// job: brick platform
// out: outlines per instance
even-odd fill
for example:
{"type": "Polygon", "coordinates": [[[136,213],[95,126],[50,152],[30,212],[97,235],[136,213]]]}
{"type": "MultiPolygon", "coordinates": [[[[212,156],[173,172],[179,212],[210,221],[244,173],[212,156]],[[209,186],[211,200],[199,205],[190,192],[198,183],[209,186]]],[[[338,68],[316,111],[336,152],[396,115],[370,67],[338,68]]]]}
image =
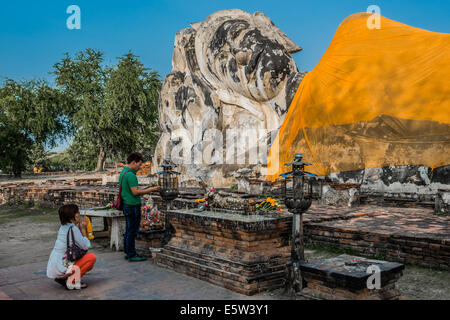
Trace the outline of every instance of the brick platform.
{"type": "Polygon", "coordinates": [[[343,249],[349,249],[356,253],[372,257],[383,257],[387,260],[414,264],[446,270],[450,270],[450,218],[433,215],[433,209],[413,209],[376,207],[368,206],[360,207],[355,211],[349,210],[343,213],[342,218],[337,220],[332,213],[324,214],[324,207],[313,206],[305,215],[305,235],[308,243],[328,247],[343,249]]]}
{"type": "Polygon", "coordinates": [[[288,214],[277,217],[246,216],[209,212],[198,213],[191,211],[168,211],[170,222],[176,231],[175,235],[156,257],[158,264],[186,274],[243,294],[252,295],[265,290],[277,288],[283,285],[285,274],[285,266],[290,257],[289,237],[291,226],[291,218],[288,214]]]}

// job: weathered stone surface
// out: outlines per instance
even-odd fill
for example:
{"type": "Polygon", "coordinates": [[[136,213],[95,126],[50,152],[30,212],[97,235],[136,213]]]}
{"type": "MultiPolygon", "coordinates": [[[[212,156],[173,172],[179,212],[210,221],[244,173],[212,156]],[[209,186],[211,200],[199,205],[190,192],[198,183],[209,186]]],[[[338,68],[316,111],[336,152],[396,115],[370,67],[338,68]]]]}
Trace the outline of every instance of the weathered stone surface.
{"type": "MultiPolygon", "coordinates": [[[[238,164],[234,161],[225,163],[226,156],[223,152],[227,130],[238,130],[237,139],[243,138],[246,134],[241,134],[245,129],[260,130],[257,137],[258,143],[268,146],[270,133],[276,133],[281,125],[291,101],[304,75],[298,71],[291,54],[301,50],[266,16],[259,12],[252,14],[236,9],[217,11],[201,22],[192,24],[192,28],[183,29],[176,35],[172,62],[173,70],[166,78],[160,95],[159,114],[162,133],[155,152],[153,170],[157,170],[163,159],[169,155],[175,162],[181,163],[182,179],[187,180],[200,176],[206,182],[215,186],[233,185],[237,180],[231,174],[242,167],[250,167],[257,171],[261,166],[255,166],[256,162],[238,164]],[[207,150],[204,156],[212,159],[201,158],[201,150],[207,150]],[[199,151],[200,158],[193,158],[199,151]]],[[[252,148],[244,143],[237,143],[236,155],[244,154],[252,148]]],[[[260,163],[266,161],[267,155],[263,149],[260,163]]]]}
{"type": "Polygon", "coordinates": [[[435,200],[435,213],[440,214],[450,215],[450,189],[449,191],[439,190],[435,200]]]}
{"type": "MultiPolygon", "coordinates": [[[[418,204],[430,207],[439,201],[438,196],[438,190],[445,190],[450,191],[450,185],[449,166],[432,169],[428,167],[420,166],[391,166],[379,168],[368,168],[363,170],[359,170],[336,173],[331,174],[325,177],[325,181],[330,183],[339,184],[361,184],[357,191],[360,195],[361,202],[367,202],[380,205],[391,205],[394,203],[397,205],[414,205],[418,204]]],[[[342,199],[339,197],[338,192],[333,191],[327,195],[328,199],[323,199],[325,204],[342,204],[351,198],[349,194],[344,194],[342,199]]],[[[355,199],[354,204],[359,203],[355,199]]],[[[328,191],[329,187],[323,190],[328,191]]]]}
{"type": "Polygon", "coordinates": [[[401,292],[395,288],[395,284],[402,275],[404,269],[404,265],[399,263],[374,260],[344,254],[331,259],[324,259],[307,262],[303,262],[300,267],[303,278],[306,284],[306,288],[300,293],[300,297],[308,299],[335,300],[395,300],[400,298],[401,292]],[[376,288],[374,279],[370,278],[375,270],[379,271],[379,287],[376,288]],[[368,281],[371,286],[368,286],[368,281]]]}
{"type": "Polygon", "coordinates": [[[340,206],[344,206],[353,207],[359,205],[359,190],[355,188],[348,188],[338,189],[332,186],[328,185],[323,185],[322,190],[322,195],[320,202],[326,205],[340,206]]]}

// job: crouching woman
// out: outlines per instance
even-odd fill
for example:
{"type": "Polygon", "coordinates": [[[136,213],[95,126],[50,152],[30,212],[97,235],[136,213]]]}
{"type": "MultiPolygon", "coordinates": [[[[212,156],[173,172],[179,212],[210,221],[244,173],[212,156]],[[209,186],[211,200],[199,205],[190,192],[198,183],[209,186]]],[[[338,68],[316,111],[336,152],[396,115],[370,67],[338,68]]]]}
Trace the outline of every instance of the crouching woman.
{"type": "Polygon", "coordinates": [[[83,290],[88,285],[82,282],[79,287],[74,285],[76,280],[81,281],[81,277],[93,268],[96,261],[96,256],[92,253],[87,253],[76,261],[72,262],[68,260],[67,253],[67,238],[72,244],[72,235],[68,233],[73,230],[73,241],[82,249],[87,251],[90,246],[90,242],[88,238],[86,229],[88,222],[86,217],[80,218],[79,209],[77,205],[72,204],[59,207],[59,216],[61,224],[54,247],[50,255],[47,267],[47,276],[68,289],[78,288],[83,290]],[[79,271],[79,274],[75,274],[79,271]],[[74,275],[74,277],[69,276],[74,275]]]}

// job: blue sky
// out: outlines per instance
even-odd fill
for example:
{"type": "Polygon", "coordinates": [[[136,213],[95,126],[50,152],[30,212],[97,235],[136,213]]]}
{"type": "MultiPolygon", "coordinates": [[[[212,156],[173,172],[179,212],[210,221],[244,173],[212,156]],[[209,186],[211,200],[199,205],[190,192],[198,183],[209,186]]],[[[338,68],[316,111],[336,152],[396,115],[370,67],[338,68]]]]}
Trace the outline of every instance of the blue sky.
{"type": "Polygon", "coordinates": [[[64,52],[73,53],[92,46],[105,52],[106,63],[110,64],[115,63],[117,57],[131,50],[140,57],[145,66],[157,70],[163,79],[170,70],[174,36],[180,29],[188,27],[190,22],[203,21],[209,14],[222,9],[238,8],[249,12],[262,11],[297,44],[305,50],[293,55],[300,71],[312,70],[326,50],[340,22],[353,13],[366,11],[369,5],[379,5],[382,16],[416,27],[438,32],[450,33],[450,0],[374,0],[370,1],[356,0],[285,0],[219,0],[193,0],[189,1],[177,0],[132,0],[124,1],[112,0],[106,1],[102,0],[8,1],[0,2],[0,77],[9,77],[17,80],[36,78],[45,78],[52,82],[53,78],[49,73],[54,63],[63,57],[64,52]],[[69,16],[66,12],[67,7],[74,4],[81,8],[81,30],[69,30],[66,26],[66,21],[69,16]]]}

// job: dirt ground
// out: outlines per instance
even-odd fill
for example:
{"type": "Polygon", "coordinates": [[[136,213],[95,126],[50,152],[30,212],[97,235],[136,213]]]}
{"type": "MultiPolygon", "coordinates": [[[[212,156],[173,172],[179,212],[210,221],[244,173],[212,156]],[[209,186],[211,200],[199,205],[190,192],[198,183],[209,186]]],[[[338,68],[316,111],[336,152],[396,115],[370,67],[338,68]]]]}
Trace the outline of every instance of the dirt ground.
{"type": "MultiPolygon", "coordinates": [[[[47,260],[53,247],[60,224],[56,209],[37,207],[20,207],[0,206],[0,269],[14,266],[18,266],[47,260]]],[[[433,270],[415,266],[406,265],[403,276],[396,285],[406,298],[421,300],[450,300],[450,272],[433,270]]],[[[334,257],[340,254],[331,250],[318,248],[305,250],[306,258],[310,260],[334,257]]],[[[93,247],[98,252],[110,250],[107,239],[96,239],[93,243],[93,247]]],[[[103,222],[101,218],[92,220],[94,230],[103,230],[103,222]]],[[[266,293],[276,299],[283,299],[280,292],[266,293]]]]}

